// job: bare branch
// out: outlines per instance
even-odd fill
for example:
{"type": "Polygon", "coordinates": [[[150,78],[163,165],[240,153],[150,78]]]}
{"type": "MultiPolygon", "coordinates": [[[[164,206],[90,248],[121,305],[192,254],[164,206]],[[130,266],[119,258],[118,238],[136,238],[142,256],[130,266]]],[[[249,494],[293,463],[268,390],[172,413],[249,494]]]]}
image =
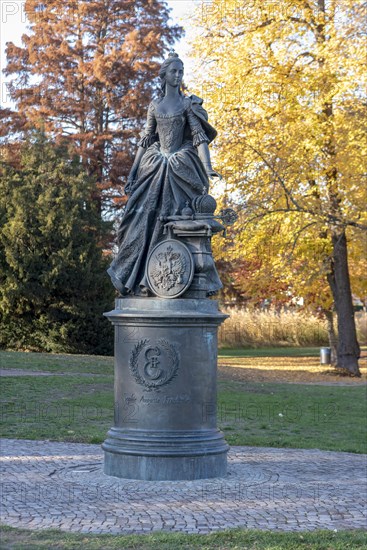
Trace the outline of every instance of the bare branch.
{"type": "Polygon", "coordinates": [[[259,156],[272,172],[280,184],[284,191],[287,197],[289,197],[289,198],[292,203],[296,208],[296,210],[302,212],[306,212],[306,210],[298,204],[298,203],[294,198],[292,194],[288,188],[287,187],[284,181],[272,165],[267,160],[263,154],[255,148],[249,144],[248,143],[249,148],[253,151],[259,156]]]}

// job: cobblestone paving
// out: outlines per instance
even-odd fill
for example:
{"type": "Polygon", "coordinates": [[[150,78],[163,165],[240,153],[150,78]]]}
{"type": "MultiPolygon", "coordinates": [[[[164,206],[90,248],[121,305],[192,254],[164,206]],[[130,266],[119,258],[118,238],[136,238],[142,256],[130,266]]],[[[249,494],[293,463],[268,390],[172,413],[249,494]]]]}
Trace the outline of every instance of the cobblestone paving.
{"type": "Polygon", "coordinates": [[[366,527],[366,455],[308,450],[279,449],[246,447],[232,447],[229,456],[229,470],[226,478],[194,481],[170,482],[154,482],[123,480],[104,475],[102,471],[103,453],[99,445],[90,445],[41,441],[13,440],[2,440],[1,522],[10,526],[34,529],[57,528],[70,532],[135,534],[158,531],[178,531],[188,533],[207,533],[234,527],[256,528],[266,530],[297,531],[321,528],[334,530],[366,527]]]}

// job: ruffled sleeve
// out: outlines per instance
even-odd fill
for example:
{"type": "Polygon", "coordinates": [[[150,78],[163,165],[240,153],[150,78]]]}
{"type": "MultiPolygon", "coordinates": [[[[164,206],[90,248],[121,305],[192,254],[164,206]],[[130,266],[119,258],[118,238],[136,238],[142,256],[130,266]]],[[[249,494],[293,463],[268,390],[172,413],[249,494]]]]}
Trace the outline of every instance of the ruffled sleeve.
{"type": "Polygon", "coordinates": [[[193,140],[193,146],[197,146],[204,142],[209,143],[210,141],[203,128],[201,124],[200,120],[194,113],[190,105],[187,111],[187,117],[189,124],[193,140]]]}
{"type": "Polygon", "coordinates": [[[156,132],[156,127],[157,125],[155,115],[155,107],[152,101],[148,107],[147,120],[144,130],[141,134],[141,138],[138,145],[146,149],[151,145],[159,139],[156,132]]]}

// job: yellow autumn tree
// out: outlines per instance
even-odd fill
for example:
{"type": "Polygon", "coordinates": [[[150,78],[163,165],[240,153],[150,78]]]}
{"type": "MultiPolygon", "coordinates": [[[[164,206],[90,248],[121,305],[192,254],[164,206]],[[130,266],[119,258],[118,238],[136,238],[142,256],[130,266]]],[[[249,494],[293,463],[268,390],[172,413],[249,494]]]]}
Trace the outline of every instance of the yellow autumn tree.
{"type": "MultiPolygon", "coordinates": [[[[360,0],[286,0],[279,2],[252,0],[248,2],[214,0],[200,4],[195,17],[199,32],[193,49],[197,62],[197,74],[202,75],[196,91],[203,96],[219,134],[216,144],[217,169],[225,174],[228,191],[241,212],[237,228],[237,243],[232,250],[233,260],[243,258],[248,261],[256,256],[258,248],[269,242],[267,257],[262,256],[262,265],[266,267],[270,277],[278,277],[293,293],[319,293],[320,302],[334,300],[337,315],[339,335],[337,365],[358,376],[359,347],[356,336],[348,257],[349,240],[360,241],[367,228],[365,175],[367,146],[364,130],[366,106],[366,40],[364,3],[360,0]]],[[[353,263],[358,269],[359,259],[354,254],[353,263]]],[[[264,268],[259,268],[259,276],[264,276],[264,268]]]]}

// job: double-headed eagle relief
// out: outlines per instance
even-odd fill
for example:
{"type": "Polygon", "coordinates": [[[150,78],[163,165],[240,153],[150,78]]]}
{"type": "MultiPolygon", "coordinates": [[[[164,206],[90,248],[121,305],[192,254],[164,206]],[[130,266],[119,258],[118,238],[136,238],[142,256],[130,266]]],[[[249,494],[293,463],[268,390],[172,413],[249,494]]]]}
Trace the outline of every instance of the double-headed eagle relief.
{"type": "Polygon", "coordinates": [[[187,290],[191,283],[193,276],[193,261],[189,250],[183,243],[177,240],[169,239],[157,245],[148,259],[147,266],[147,277],[148,283],[154,294],[160,297],[177,297],[183,294],[187,290]]]}

